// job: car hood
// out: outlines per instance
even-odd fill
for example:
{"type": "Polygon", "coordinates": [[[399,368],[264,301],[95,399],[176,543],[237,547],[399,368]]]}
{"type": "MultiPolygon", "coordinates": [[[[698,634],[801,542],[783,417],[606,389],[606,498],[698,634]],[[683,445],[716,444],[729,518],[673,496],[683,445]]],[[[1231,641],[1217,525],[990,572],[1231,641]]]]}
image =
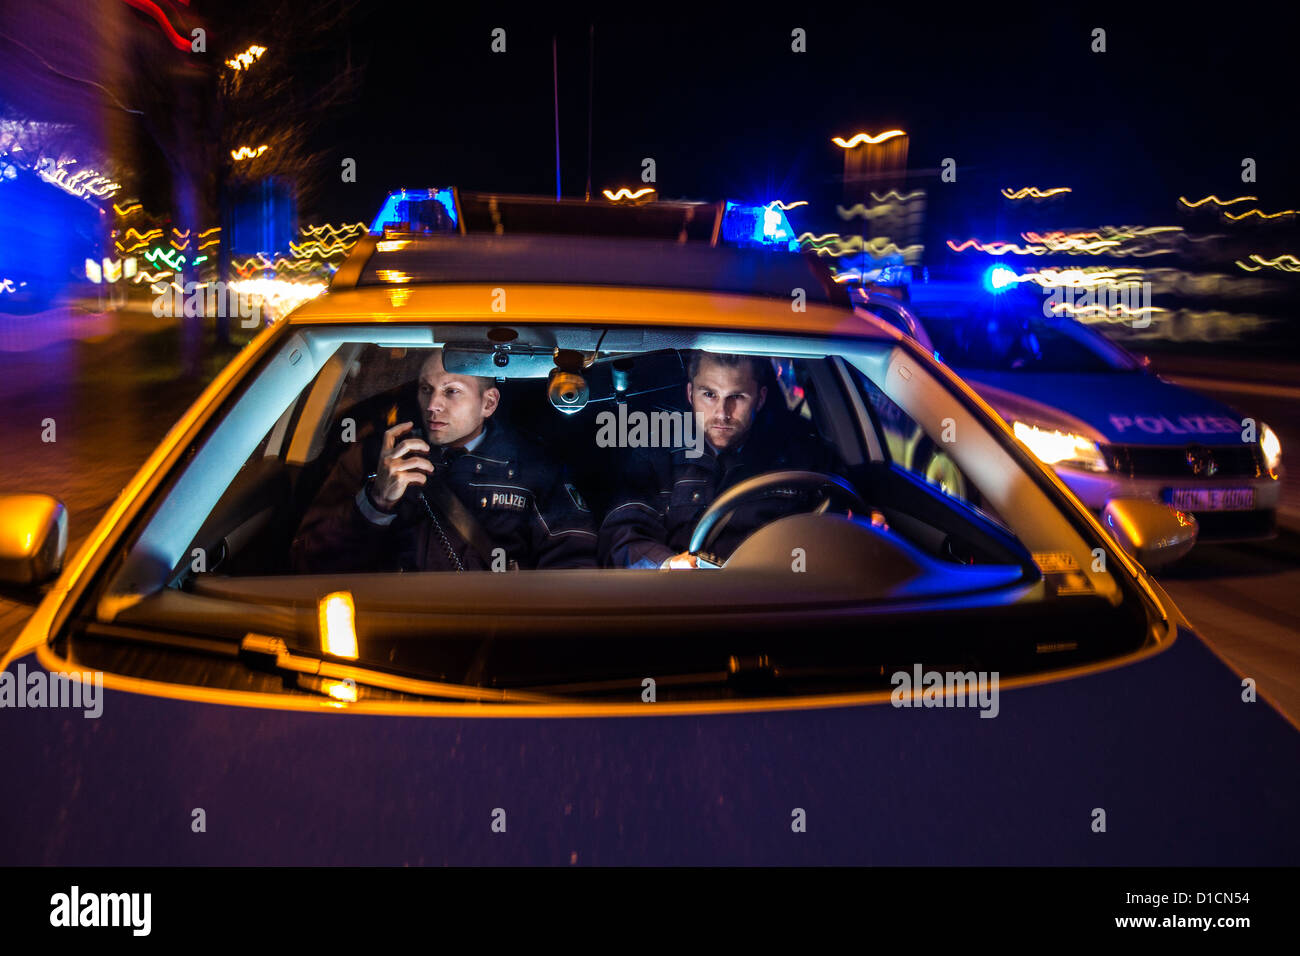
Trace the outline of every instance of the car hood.
{"type": "Polygon", "coordinates": [[[1108,444],[1166,445],[1177,446],[1193,443],[1209,445],[1234,445],[1242,442],[1242,418],[1234,409],[1220,402],[1150,374],[1138,372],[1090,373],[1027,373],[974,371],[963,374],[971,386],[1008,420],[1020,418],[1055,427],[1081,428],[1091,439],[1108,444]]]}
{"type": "MultiPolygon", "coordinates": [[[[1184,629],[1165,651],[1088,676],[1001,691],[996,719],[971,709],[870,706],[697,715],[635,717],[429,717],[297,712],[186,701],[104,689],[102,717],[89,720],[65,709],[13,709],[0,720],[0,747],[16,774],[0,795],[0,863],[12,865],[481,865],[485,864],[726,865],[756,864],[1291,865],[1300,857],[1300,732],[1266,702],[1243,703],[1240,678],[1192,632],[1184,629]],[[791,832],[796,809],[806,814],[806,832],[791,832]],[[493,818],[504,819],[505,833],[493,833],[493,818]]],[[[15,663],[41,670],[31,655],[15,663]]]]}

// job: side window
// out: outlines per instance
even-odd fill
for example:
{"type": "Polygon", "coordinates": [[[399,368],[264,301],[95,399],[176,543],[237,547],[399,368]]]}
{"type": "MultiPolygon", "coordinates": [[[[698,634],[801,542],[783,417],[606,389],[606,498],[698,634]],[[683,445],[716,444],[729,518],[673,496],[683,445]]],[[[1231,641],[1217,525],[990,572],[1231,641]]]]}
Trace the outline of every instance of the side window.
{"type": "Polygon", "coordinates": [[[950,495],[970,504],[978,504],[978,494],[950,456],[943,451],[943,435],[932,438],[899,406],[887,396],[857,368],[850,367],[861,395],[875,416],[885,440],[892,461],[950,495]]]}

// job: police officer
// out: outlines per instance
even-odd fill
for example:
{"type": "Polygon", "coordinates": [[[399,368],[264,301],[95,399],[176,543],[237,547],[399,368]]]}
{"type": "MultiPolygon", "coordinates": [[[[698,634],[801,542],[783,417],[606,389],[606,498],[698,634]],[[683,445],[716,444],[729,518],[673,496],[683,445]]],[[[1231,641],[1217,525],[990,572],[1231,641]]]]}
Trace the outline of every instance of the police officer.
{"type": "MultiPolygon", "coordinates": [[[[722,492],[743,480],[765,472],[781,470],[808,470],[841,474],[844,468],[832,449],[802,425],[803,420],[772,408],[764,414],[771,371],[766,361],[746,356],[694,351],[689,359],[686,392],[698,430],[704,435],[704,454],[691,456],[692,449],[637,449],[625,461],[620,491],[600,528],[599,551],[604,566],[635,568],[698,568],[698,559],[687,551],[689,539],[701,515],[722,492]]],[[[750,533],[779,517],[812,509],[809,494],[792,492],[788,495],[752,501],[738,508],[714,542],[713,555],[725,560],[750,533]]]]}
{"type": "Polygon", "coordinates": [[[581,496],[543,450],[493,418],[502,397],[491,379],[447,373],[438,349],[421,366],[416,407],[405,410],[413,418],[370,433],[341,457],[300,524],[292,546],[292,563],[299,572],[315,573],[373,570],[504,570],[508,568],[595,568],[595,533],[591,517],[581,496]]]}

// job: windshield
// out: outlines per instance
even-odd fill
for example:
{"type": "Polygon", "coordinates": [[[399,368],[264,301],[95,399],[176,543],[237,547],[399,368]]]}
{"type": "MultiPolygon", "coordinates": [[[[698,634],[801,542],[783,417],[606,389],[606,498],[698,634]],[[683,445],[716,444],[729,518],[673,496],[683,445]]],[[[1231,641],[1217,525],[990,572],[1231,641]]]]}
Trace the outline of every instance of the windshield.
{"type": "Polygon", "coordinates": [[[981,296],[975,301],[920,303],[915,306],[940,357],[956,369],[985,371],[1038,373],[1134,371],[1140,367],[1124,352],[1097,333],[1066,315],[1044,315],[1046,297],[1011,292],[1000,295],[981,296]]]}
{"type": "MultiPolygon", "coordinates": [[[[246,653],[218,683],[256,660],[275,671],[289,660],[345,660],[383,671],[374,693],[416,696],[459,688],[508,688],[569,695],[625,693],[652,670],[686,695],[741,696],[758,691],[727,676],[752,656],[771,681],[773,659],[784,661],[782,690],[878,687],[886,661],[914,657],[916,642],[942,640],[954,656],[1013,672],[1132,650],[1148,637],[1131,582],[1095,556],[1113,553],[1070,513],[1017,445],[912,353],[891,342],[745,334],[534,326],[517,329],[507,360],[491,345],[501,328],[446,325],[299,327],[256,368],[166,483],[83,620],[82,653],[113,655],[125,633],[226,640],[246,653]],[[247,652],[275,641],[289,656],[247,652]],[[396,686],[394,673],[427,682],[396,686]]],[[[290,692],[320,693],[298,678],[290,692]]]]}

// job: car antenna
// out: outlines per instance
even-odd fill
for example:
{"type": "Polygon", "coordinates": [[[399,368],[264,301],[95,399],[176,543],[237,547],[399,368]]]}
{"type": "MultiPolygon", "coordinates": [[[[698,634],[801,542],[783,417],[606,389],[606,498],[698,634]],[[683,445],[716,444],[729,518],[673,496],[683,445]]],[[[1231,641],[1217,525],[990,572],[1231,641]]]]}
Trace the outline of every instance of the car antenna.
{"type": "Polygon", "coordinates": [[[556,174],[556,201],[559,202],[561,198],[560,142],[559,137],[558,102],[558,69],[557,36],[553,34],[553,80],[554,102],[555,132],[556,174]]]}
{"type": "Polygon", "coordinates": [[[585,201],[591,201],[591,174],[592,140],[593,93],[594,83],[594,22],[589,24],[589,62],[588,117],[588,139],[585,201]]]}

